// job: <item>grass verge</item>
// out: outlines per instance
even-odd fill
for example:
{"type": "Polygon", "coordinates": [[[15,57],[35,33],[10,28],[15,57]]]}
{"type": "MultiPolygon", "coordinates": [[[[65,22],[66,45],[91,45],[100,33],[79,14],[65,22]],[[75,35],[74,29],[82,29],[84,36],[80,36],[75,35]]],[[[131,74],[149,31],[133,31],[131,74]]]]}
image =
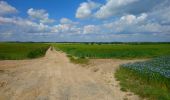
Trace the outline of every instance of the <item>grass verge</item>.
{"type": "Polygon", "coordinates": [[[71,56],[72,55],[68,55],[69,58],[72,63],[79,64],[88,64],[89,60],[88,58],[80,57],[82,58],[71,56]]]}
{"type": "MultiPolygon", "coordinates": [[[[67,57],[71,60],[70,61],[75,64],[80,64],[87,65],[89,63],[89,59],[84,57],[78,57],[68,54],[67,53],[67,57]]],[[[54,48],[55,50],[60,51],[61,51],[59,48],[55,47],[54,48]]]]}

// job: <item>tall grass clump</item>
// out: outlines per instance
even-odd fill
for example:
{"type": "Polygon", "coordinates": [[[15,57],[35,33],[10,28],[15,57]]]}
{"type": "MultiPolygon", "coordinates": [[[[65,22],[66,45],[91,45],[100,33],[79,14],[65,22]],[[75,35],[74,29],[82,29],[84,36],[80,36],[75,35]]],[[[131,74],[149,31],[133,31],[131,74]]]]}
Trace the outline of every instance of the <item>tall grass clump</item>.
{"type": "Polygon", "coordinates": [[[140,95],[141,97],[145,97],[150,99],[153,100],[170,100],[170,56],[162,56],[164,57],[159,57],[154,59],[142,62],[130,63],[121,65],[120,69],[115,73],[116,77],[120,82],[120,84],[124,90],[129,90],[135,93],[140,95]]]}

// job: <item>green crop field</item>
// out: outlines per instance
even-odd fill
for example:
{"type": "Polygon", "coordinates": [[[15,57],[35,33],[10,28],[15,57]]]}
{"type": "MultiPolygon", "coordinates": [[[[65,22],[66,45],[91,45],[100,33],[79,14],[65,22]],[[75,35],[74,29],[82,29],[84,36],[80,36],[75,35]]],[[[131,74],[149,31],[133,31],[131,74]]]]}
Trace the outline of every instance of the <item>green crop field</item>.
{"type": "Polygon", "coordinates": [[[0,43],[0,59],[3,60],[10,59],[8,60],[15,59],[24,59],[35,58],[40,57],[44,55],[49,46],[50,45],[39,43],[0,43]]]}
{"type": "Polygon", "coordinates": [[[118,70],[117,71],[115,75],[116,77],[120,82],[121,88],[122,86],[121,90],[126,91],[131,91],[139,95],[144,98],[148,98],[148,100],[170,100],[170,56],[163,56],[161,57],[155,58],[147,61],[141,62],[130,63],[121,65],[120,69],[118,70]]]}
{"type": "Polygon", "coordinates": [[[61,43],[59,44],[53,44],[57,50],[58,49],[59,49],[73,56],[81,58],[116,58],[124,59],[141,58],[151,58],[166,55],[170,55],[170,44],[99,44],[92,44],[94,45],[88,44],[67,44],[61,43]]]}

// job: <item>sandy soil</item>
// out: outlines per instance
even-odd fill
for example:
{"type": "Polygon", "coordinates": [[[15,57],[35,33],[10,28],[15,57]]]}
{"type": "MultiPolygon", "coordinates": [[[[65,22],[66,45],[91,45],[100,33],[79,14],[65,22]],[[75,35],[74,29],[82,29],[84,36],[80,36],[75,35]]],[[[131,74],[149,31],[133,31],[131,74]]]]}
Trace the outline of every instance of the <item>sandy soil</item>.
{"type": "Polygon", "coordinates": [[[86,66],[83,66],[76,64],[71,63],[67,57],[65,53],[49,49],[46,54],[45,57],[37,59],[29,60],[10,60],[0,61],[0,100],[138,100],[139,97],[128,92],[124,92],[120,91],[120,87],[114,77],[113,74],[118,67],[118,65],[124,63],[131,62],[130,60],[126,60],[96,59],[90,60],[90,64],[86,66]]]}

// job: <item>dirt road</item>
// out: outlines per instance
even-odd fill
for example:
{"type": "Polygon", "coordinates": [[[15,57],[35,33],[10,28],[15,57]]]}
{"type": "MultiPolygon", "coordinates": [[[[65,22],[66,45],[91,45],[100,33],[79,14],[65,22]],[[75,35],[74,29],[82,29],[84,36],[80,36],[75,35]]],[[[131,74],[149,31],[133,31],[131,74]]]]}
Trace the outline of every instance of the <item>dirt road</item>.
{"type": "Polygon", "coordinates": [[[130,62],[126,60],[107,60],[101,59],[95,60],[91,60],[89,65],[83,67],[79,65],[71,63],[70,62],[65,53],[49,49],[46,54],[45,57],[37,59],[29,60],[12,60],[0,61],[0,100],[128,100],[126,99],[133,100],[138,100],[139,98],[131,93],[126,93],[121,91],[119,86],[113,75],[114,71],[117,69],[119,64],[130,62]]]}

